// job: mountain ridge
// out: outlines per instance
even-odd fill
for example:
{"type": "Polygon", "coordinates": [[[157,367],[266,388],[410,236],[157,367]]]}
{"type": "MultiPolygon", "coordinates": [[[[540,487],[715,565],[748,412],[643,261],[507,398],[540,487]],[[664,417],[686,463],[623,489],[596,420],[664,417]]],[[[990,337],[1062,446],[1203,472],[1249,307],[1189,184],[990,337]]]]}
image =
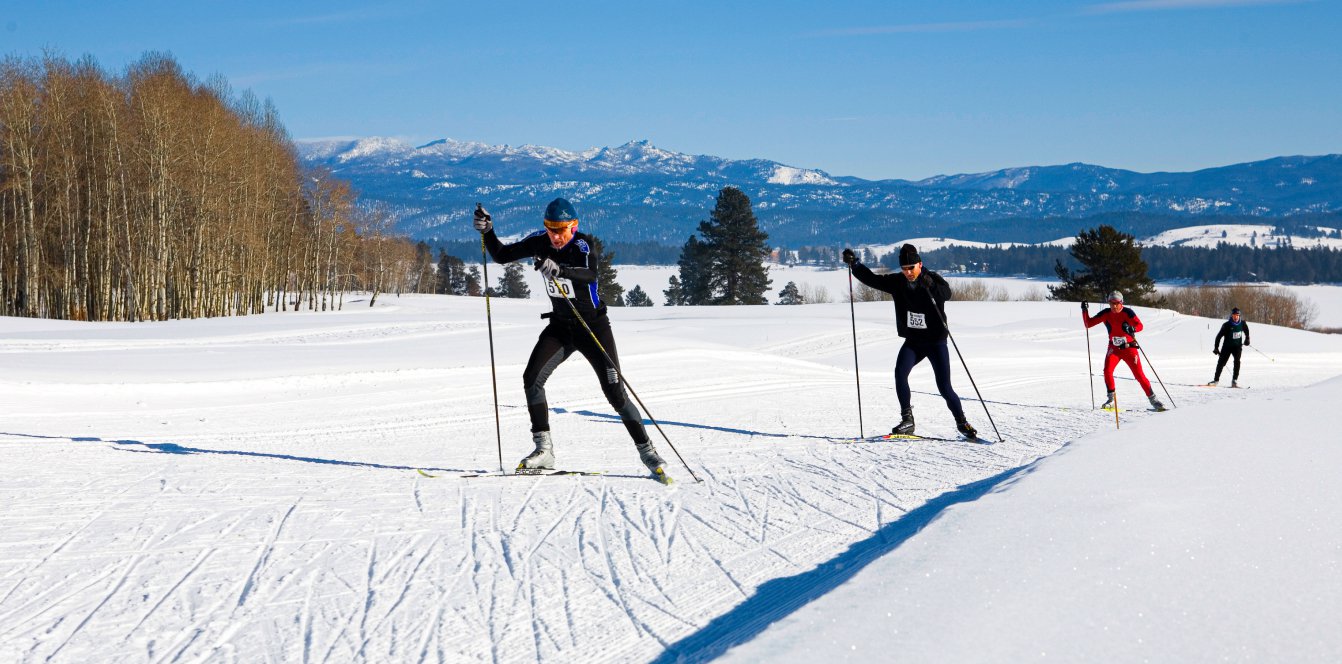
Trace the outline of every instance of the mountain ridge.
{"type": "Polygon", "coordinates": [[[612,240],[681,243],[710,212],[719,189],[734,185],[750,195],[762,227],[777,241],[792,244],[823,240],[882,241],[894,234],[983,234],[1027,219],[1080,219],[1101,215],[1141,214],[1170,217],[1169,228],[1191,225],[1189,220],[1236,216],[1266,219],[1342,212],[1342,154],[1286,156],[1185,172],[1144,173],[1083,163],[1013,167],[978,173],[939,175],[919,180],[871,180],[789,165],[762,158],[737,160],[665,150],[646,140],[578,151],[528,144],[516,146],[441,138],[417,146],[397,138],[368,137],[295,142],[301,159],[308,165],[325,167],[351,182],[366,199],[384,202],[395,212],[400,229],[414,237],[439,240],[467,238],[461,223],[476,201],[484,202],[500,220],[523,218],[529,225],[552,197],[567,196],[580,208],[587,230],[612,240]]]}

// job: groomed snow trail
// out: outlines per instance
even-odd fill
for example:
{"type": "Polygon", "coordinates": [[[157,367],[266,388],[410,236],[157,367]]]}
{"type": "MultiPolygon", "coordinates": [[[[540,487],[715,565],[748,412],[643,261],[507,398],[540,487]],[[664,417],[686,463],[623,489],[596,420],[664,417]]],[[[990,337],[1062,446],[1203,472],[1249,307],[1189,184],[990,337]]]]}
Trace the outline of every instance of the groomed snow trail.
{"type": "MultiPolygon", "coordinates": [[[[482,299],[405,296],[373,309],[355,300],[343,312],[129,325],[0,319],[0,453],[6,460],[0,512],[0,661],[68,661],[647,661],[665,654],[695,660],[697,652],[665,652],[753,596],[763,583],[818,568],[939,496],[1032,462],[1085,433],[1114,425],[1111,415],[1090,410],[1083,341],[1073,306],[1057,303],[951,303],[951,326],[1006,441],[990,445],[936,441],[859,442],[847,306],[613,309],[612,319],[625,374],[704,483],[694,484],[665,443],[655,437],[677,483],[669,489],[646,478],[632,445],[580,356],[560,367],[548,386],[559,467],[607,472],[601,477],[458,477],[498,469],[482,299]]],[[[1146,347],[1180,408],[1245,392],[1191,387],[1210,377],[1209,320],[1144,310],[1146,347]]],[[[542,302],[493,301],[505,465],[510,469],[531,445],[519,374],[542,323],[542,302]]],[[[1255,325],[1254,342],[1275,352],[1273,364],[1246,355],[1245,381],[1258,390],[1311,383],[1342,372],[1342,352],[1320,335],[1255,325]]],[[[891,369],[898,344],[888,303],[858,305],[866,435],[882,433],[897,420],[891,369]]],[[[913,372],[919,433],[949,437],[954,428],[925,365],[913,372]]],[[[989,439],[993,430],[957,361],[955,383],[971,421],[989,439]]],[[[1132,380],[1119,380],[1125,422],[1152,417],[1132,380]]]]}

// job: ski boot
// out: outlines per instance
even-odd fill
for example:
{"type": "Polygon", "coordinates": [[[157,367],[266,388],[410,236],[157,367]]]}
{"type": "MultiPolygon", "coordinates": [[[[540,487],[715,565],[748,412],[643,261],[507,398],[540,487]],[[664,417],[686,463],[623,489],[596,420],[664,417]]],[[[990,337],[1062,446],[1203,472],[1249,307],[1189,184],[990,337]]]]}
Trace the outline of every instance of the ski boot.
{"type": "Polygon", "coordinates": [[[1241,387],[1238,384],[1237,380],[1232,380],[1232,384],[1231,387],[1233,388],[1237,388],[1241,387]]]}
{"type": "Polygon", "coordinates": [[[975,441],[978,439],[976,430],[969,424],[964,416],[961,416],[956,419],[956,425],[957,431],[970,441],[975,441]]]}
{"type": "Polygon", "coordinates": [[[534,451],[520,462],[517,468],[519,472],[530,470],[554,470],[554,458],[551,435],[549,431],[533,432],[533,442],[536,446],[534,451]]]}
{"type": "Polygon", "coordinates": [[[1213,379],[1215,380],[1209,382],[1205,384],[1205,386],[1210,387],[1217,387],[1219,383],[1219,379],[1213,379]]]}
{"type": "Polygon", "coordinates": [[[1153,392],[1153,393],[1147,396],[1151,405],[1157,412],[1162,412],[1168,409],[1164,405],[1153,392]]]}
{"type": "Polygon", "coordinates": [[[1103,410],[1113,410],[1115,407],[1115,391],[1107,391],[1107,400],[1099,407],[1103,410]]]}
{"type": "Polygon", "coordinates": [[[891,433],[894,435],[913,435],[915,430],[915,423],[911,407],[902,409],[902,418],[900,423],[893,428],[891,433]]]}
{"type": "Polygon", "coordinates": [[[651,473],[653,477],[664,484],[671,484],[672,480],[664,471],[665,462],[656,451],[650,440],[636,443],[636,448],[639,454],[641,460],[651,473]]]}

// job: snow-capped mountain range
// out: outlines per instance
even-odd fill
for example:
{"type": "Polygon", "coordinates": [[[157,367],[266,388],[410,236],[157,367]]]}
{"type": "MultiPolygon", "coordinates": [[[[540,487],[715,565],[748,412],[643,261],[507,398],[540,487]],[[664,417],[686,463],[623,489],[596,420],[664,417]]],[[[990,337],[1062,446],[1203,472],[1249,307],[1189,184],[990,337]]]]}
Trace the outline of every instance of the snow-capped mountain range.
{"type": "Polygon", "coordinates": [[[751,197],[757,217],[774,242],[798,245],[821,241],[882,242],[894,235],[954,235],[968,239],[988,239],[1004,230],[1035,230],[1048,240],[1073,231],[1064,223],[1041,227],[1037,220],[1131,213],[1168,216],[1170,229],[1214,217],[1259,217],[1267,219],[1301,214],[1342,212],[1342,155],[1284,157],[1185,173],[1143,173],[1084,164],[1011,168],[985,173],[936,176],[922,180],[871,180],[839,176],[762,159],[735,160],[668,151],[643,140],[577,152],[536,145],[508,146],[444,139],[417,146],[395,139],[373,138],[297,142],[304,163],[326,167],[352,183],[366,199],[386,202],[397,212],[401,229],[415,237],[446,240],[471,238],[466,220],[477,200],[493,211],[501,229],[511,231],[535,226],[546,203],[558,195],[571,199],[579,209],[585,229],[609,240],[681,243],[710,212],[720,188],[735,185],[751,197]],[[1032,220],[1030,228],[1020,229],[1020,220],[1032,220]]]}

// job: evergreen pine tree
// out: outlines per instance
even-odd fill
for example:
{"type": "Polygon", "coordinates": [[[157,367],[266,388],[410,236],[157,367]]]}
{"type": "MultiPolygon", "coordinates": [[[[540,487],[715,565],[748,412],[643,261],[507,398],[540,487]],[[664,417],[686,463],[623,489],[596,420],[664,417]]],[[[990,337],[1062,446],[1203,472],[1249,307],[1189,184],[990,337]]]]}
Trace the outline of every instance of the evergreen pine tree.
{"type": "Polygon", "coordinates": [[[797,305],[804,304],[804,297],[801,295],[795,282],[789,281],[779,294],[777,305],[797,305]]]}
{"type": "MultiPolygon", "coordinates": [[[[467,295],[469,277],[463,260],[440,251],[438,263],[437,283],[435,289],[435,293],[454,295],[467,295]]],[[[476,286],[478,291],[478,277],[476,286]]]]}
{"type": "Polygon", "coordinates": [[[506,265],[502,276],[499,277],[497,289],[493,291],[494,296],[509,298],[524,299],[530,297],[530,290],[526,282],[522,265],[518,261],[506,265]]]}
{"type": "Polygon", "coordinates": [[[767,304],[764,294],[771,284],[765,262],[771,254],[766,233],[759,228],[748,197],[740,190],[731,186],[721,189],[709,221],[701,222],[698,229],[708,250],[710,270],[709,284],[713,294],[712,303],[729,305],[748,304],[767,304]]]}
{"type": "Polygon", "coordinates": [[[1155,293],[1154,281],[1148,276],[1148,266],[1141,256],[1141,248],[1135,244],[1133,235],[1122,233],[1110,226],[1102,225],[1097,228],[1080,232],[1069,252],[1084,268],[1074,273],[1063,265],[1061,261],[1055,261],[1055,272],[1062,282],[1061,286],[1049,287],[1051,299],[1063,301],[1100,301],[1115,290],[1123,292],[1126,303],[1147,306],[1157,306],[1164,300],[1155,293]]]}
{"type": "Polygon", "coordinates": [[[684,293],[679,279],[676,275],[672,275],[669,280],[669,288],[663,291],[666,306],[676,306],[684,304],[684,293]]]}
{"type": "Polygon", "coordinates": [[[709,247],[692,234],[683,247],[679,261],[679,301],[675,304],[688,305],[703,305],[712,303],[713,295],[711,282],[712,260],[709,247]]]}
{"type": "Polygon", "coordinates": [[[609,307],[624,306],[624,288],[617,282],[618,272],[613,266],[614,251],[606,251],[600,239],[593,235],[588,235],[591,244],[598,257],[597,273],[598,285],[598,295],[601,301],[609,307]]]}
{"type": "MultiPolygon", "coordinates": [[[[643,291],[639,285],[635,285],[626,295],[626,304],[630,307],[649,307],[653,306],[653,302],[649,297],[646,292],[643,291]]],[[[672,279],[676,279],[673,275],[672,279]]]]}
{"type": "Polygon", "coordinates": [[[482,280],[479,266],[472,265],[466,273],[466,291],[464,294],[474,297],[482,296],[482,280]]]}

